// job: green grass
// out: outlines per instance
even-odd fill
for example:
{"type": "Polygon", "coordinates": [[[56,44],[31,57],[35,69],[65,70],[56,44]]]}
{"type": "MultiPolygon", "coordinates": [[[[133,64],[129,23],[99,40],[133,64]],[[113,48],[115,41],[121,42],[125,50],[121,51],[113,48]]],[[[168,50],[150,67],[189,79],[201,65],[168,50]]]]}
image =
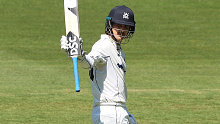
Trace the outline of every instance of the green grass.
{"type": "MultiPolygon", "coordinates": [[[[120,1],[116,0],[106,1],[101,0],[91,1],[87,0],[85,1],[79,1],[79,7],[81,35],[84,40],[84,49],[89,52],[92,46],[99,38],[101,33],[104,33],[105,18],[113,7],[117,5],[127,5],[135,12],[136,30],[133,38],[127,45],[123,45],[123,49],[126,54],[126,58],[128,69],[126,78],[128,90],[128,99],[127,106],[130,112],[135,115],[136,120],[141,124],[150,123],[165,123],[169,124],[182,123],[220,123],[220,31],[220,15],[219,0],[140,0],[136,1],[126,0],[120,1]]],[[[24,0],[0,0],[0,70],[0,123],[84,123],[86,124],[91,122],[90,116],[92,108],[92,93],[88,74],[88,70],[79,67],[81,93],[74,92],[74,85],[72,64],[71,60],[61,52],[59,39],[65,32],[63,5],[63,1],[59,0],[40,0],[36,1],[24,0]]]]}

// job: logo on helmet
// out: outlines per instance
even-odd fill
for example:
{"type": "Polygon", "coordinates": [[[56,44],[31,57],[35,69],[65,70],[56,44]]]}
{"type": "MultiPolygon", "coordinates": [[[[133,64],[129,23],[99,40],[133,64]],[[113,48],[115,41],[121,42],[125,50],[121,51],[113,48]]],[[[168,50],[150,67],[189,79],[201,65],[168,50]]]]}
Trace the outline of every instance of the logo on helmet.
{"type": "Polygon", "coordinates": [[[123,18],[125,19],[129,19],[129,13],[124,12],[123,18]]]}

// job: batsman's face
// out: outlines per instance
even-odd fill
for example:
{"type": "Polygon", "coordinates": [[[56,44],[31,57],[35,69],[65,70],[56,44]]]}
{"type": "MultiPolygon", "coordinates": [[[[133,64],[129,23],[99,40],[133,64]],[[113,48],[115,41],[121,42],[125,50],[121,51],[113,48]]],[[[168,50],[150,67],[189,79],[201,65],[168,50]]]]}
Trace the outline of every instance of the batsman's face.
{"type": "Polygon", "coordinates": [[[112,29],[115,39],[116,37],[117,42],[121,42],[127,35],[128,31],[129,33],[130,26],[121,24],[114,23],[112,26],[113,28],[112,29]]]}

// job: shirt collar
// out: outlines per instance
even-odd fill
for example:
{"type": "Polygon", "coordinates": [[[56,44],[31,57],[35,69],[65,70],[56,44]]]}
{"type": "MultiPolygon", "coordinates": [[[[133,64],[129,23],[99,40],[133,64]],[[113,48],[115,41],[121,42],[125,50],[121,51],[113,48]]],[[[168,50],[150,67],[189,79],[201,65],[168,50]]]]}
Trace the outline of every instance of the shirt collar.
{"type": "Polygon", "coordinates": [[[102,34],[101,37],[101,39],[103,39],[107,38],[112,42],[114,46],[117,50],[121,50],[121,45],[119,44],[114,40],[113,40],[111,36],[104,34],[102,34]]]}

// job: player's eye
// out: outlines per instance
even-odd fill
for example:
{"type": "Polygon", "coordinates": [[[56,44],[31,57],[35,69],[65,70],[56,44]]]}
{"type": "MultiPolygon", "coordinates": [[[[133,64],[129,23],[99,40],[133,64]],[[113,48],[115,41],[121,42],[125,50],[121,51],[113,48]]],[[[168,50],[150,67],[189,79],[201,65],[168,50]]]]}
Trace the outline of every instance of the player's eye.
{"type": "Polygon", "coordinates": [[[117,24],[117,28],[118,26],[119,28],[123,26],[121,24],[117,24]]]}
{"type": "Polygon", "coordinates": [[[131,26],[125,25],[125,29],[129,29],[130,27],[131,26]]]}

